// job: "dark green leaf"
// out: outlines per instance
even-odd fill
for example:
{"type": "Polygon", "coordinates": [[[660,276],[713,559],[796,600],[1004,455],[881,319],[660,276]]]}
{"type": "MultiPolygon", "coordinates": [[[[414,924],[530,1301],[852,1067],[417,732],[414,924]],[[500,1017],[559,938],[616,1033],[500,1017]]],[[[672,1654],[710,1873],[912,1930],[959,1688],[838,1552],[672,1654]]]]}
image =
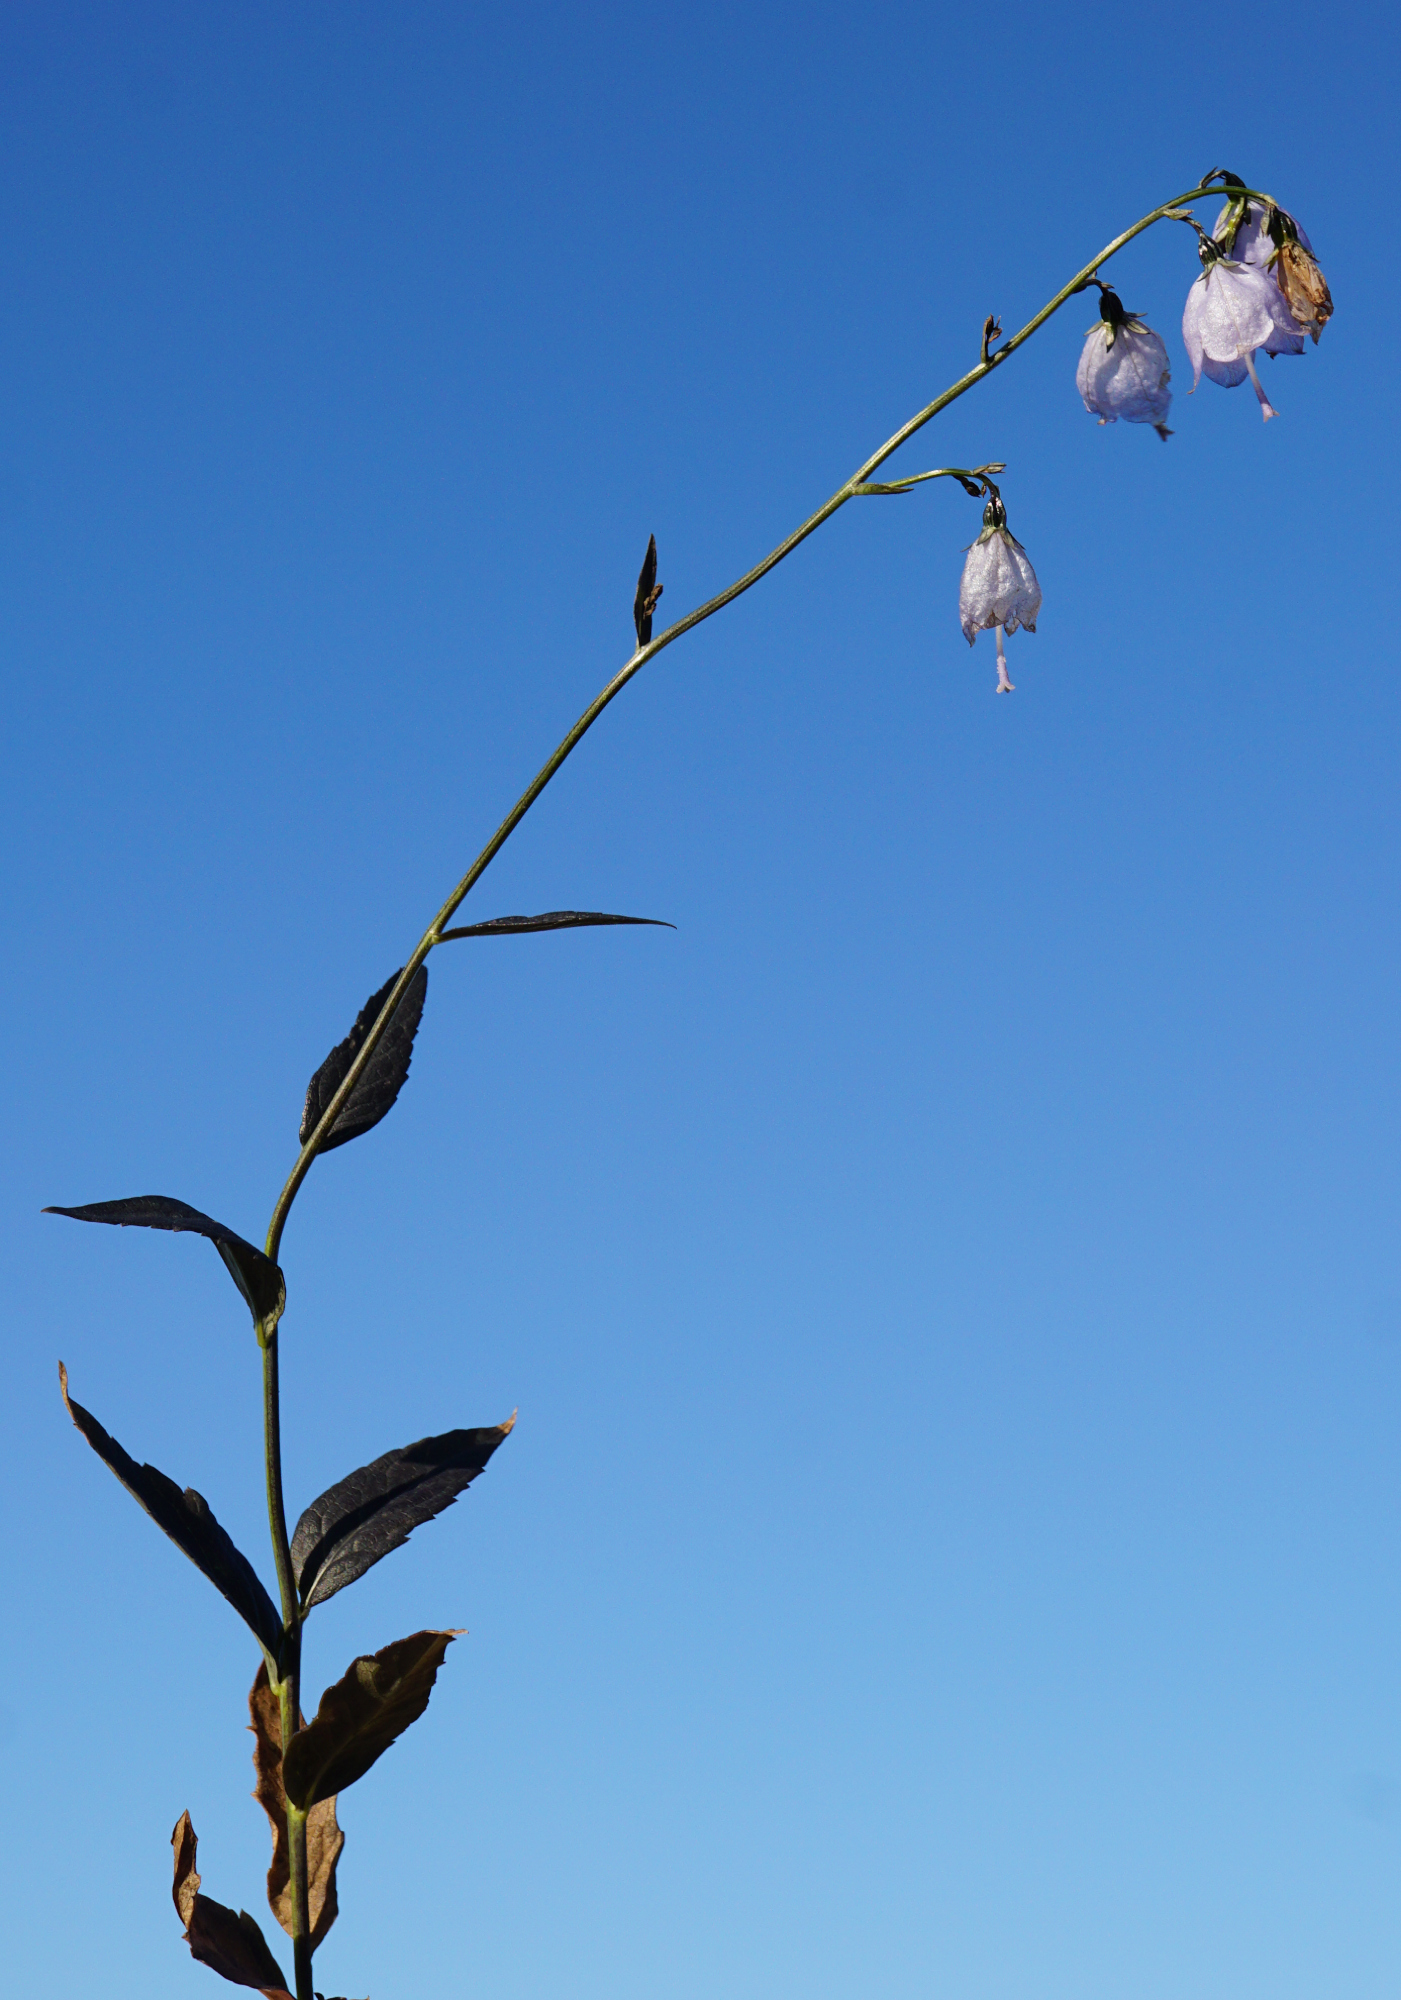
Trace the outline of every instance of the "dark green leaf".
{"type": "Polygon", "coordinates": [[[166,1196],[144,1196],[73,1207],[49,1206],[42,1211],[88,1222],[200,1234],[213,1242],[254,1315],[275,1323],[285,1307],[285,1284],[279,1267],[261,1251],[221,1223],[181,1201],[166,1196]]]}
{"type": "Polygon", "coordinates": [[[655,537],[650,535],[648,547],[638,579],[634,605],[634,616],[638,647],[646,646],[652,638],[652,616],[664,587],[656,582],[657,556],[655,537]]]}
{"type": "Polygon", "coordinates": [[[304,1810],[354,1784],[426,1708],[437,1671],[456,1632],[423,1631],[353,1661],[343,1678],[324,1692],[315,1718],[288,1746],[283,1759],[284,1788],[292,1803],[304,1810]]]}
{"type": "Polygon", "coordinates": [[[237,1912],[200,1893],[201,1878],[196,1869],[197,1841],[188,1811],[182,1814],[171,1836],[174,1855],[173,1899],[193,1956],[231,1982],[260,1990],[267,2000],[290,2000],[282,1973],[255,1919],[245,1912],[237,1912]]]}
{"type": "Polygon", "coordinates": [[[514,1424],[514,1417],[496,1427],[461,1429],[423,1439],[385,1455],[347,1476],[313,1502],[298,1521],[291,1546],[294,1575],[304,1609],[325,1601],[410,1537],[412,1530],[445,1510],[481,1471],[514,1424]]]}
{"type": "Polygon", "coordinates": [[[462,938],[499,935],[605,925],[647,925],[676,928],[666,921],[595,912],[554,911],[535,916],[508,916],[472,925],[446,930],[441,935],[441,941],[462,938]]]}
{"type": "MultiPolygon", "coordinates": [[[[414,1043],[426,996],[427,966],[423,964],[411,980],[394,1015],[320,1149],[329,1151],[363,1134],[383,1119],[392,1107],[408,1075],[414,1043]]],[[[334,1048],[311,1079],[306,1096],[299,1137],[304,1146],[349,1070],[368,1033],[375,1024],[400,974],[396,972],[365,1004],[346,1039],[334,1048]]]]}
{"type": "Polygon", "coordinates": [[[87,1410],[69,1397],[67,1371],[59,1362],[60,1387],[68,1412],[85,1439],[150,1516],[238,1611],[266,1651],[276,1660],[282,1643],[282,1621],[257,1574],[216,1519],[204,1498],[192,1488],[183,1490],[151,1464],[138,1465],[87,1410]]]}

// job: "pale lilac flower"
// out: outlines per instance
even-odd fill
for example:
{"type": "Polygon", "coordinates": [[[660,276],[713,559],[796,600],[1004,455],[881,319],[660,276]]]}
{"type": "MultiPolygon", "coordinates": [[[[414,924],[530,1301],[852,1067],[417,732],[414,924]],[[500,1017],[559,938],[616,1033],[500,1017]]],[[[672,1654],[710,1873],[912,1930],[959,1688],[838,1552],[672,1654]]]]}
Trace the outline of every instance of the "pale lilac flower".
{"type": "Polygon", "coordinates": [[[1229,243],[1226,238],[1234,203],[1228,202],[1217,217],[1213,235],[1233,260],[1266,272],[1279,291],[1287,314],[1287,331],[1281,327],[1274,344],[1267,344],[1267,352],[1302,353],[1305,332],[1316,342],[1334,309],[1327,284],[1306,233],[1293,217],[1257,201],[1247,204],[1229,243]]]}
{"type": "Polygon", "coordinates": [[[1277,413],[1270,404],[1255,369],[1254,356],[1257,351],[1296,351],[1287,346],[1271,348],[1272,341],[1302,339],[1277,285],[1264,270],[1232,261],[1203,245],[1204,270],[1190,289],[1183,316],[1183,339],[1193,366],[1195,391],[1203,372],[1222,386],[1236,386],[1250,376],[1266,421],[1277,413]]]}
{"type": "Polygon", "coordinates": [[[1101,425],[1123,419],[1128,422],[1151,423],[1165,442],[1170,433],[1165,421],[1171,401],[1170,374],[1166,349],[1160,336],[1135,315],[1126,313],[1116,294],[1106,286],[1102,288],[1101,319],[1089,332],[1077,368],[1076,385],[1088,411],[1098,416],[1101,425]]]}
{"type": "Polygon", "coordinates": [[[971,647],[981,629],[995,629],[999,693],[1014,691],[1007,672],[1003,633],[1013,633],[1021,626],[1034,633],[1042,599],[1041,590],[1033,568],[1022,547],[1006,528],[1006,512],[998,498],[991,498],[984,511],[982,533],[967,553],[960,586],[959,613],[962,630],[971,647]]]}
{"type": "MultiPolygon", "coordinates": [[[[1269,233],[1267,208],[1257,201],[1248,204],[1236,230],[1233,243],[1226,245],[1224,232],[1234,204],[1227,202],[1218,216],[1212,232],[1214,239],[1224,245],[1227,254],[1235,261],[1262,268],[1270,266],[1276,247],[1269,233]]],[[[1312,256],[1312,244],[1305,231],[1295,221],[1294,226],[1299,240],[1312,256]]]]}

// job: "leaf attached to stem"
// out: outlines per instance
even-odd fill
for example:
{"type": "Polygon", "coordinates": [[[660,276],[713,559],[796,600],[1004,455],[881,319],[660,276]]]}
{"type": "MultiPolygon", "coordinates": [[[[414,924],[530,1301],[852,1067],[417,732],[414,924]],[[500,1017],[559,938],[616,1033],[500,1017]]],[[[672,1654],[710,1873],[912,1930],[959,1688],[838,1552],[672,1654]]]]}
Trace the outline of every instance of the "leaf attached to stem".
{"type": "MultiPolygon", "coordinates": [[[[268,1902],[281,1927],[291,1936],[294,1928],[285,1792],[283,1786],[281,1717],[278,1697],[271,1689],[265,1662],[260,1666],[249,1696],[250,1727],[255,1737],[254,1762],[257,1782],[253,1796],[264,1808],[270,1823],[274,1852],[267,1879],[268,1902]]],[[[311,1952],[319,1947],[338,1915],[336,1868],[346,1838],[337,1823],[334,1795],[311,1807],[306,1824],[306,1858],[311,1952]]]]}
{"type": "Polygon", "coordinates": [[[312,1503],[298,1521],[291,1545],[293,1572],[304,1611],[327,1600],[408,1539],[411,1531],[441,1513],[477,1477],[513,1426],[514,1415],[499,1426],[458,1430],[423,1439],[387,1454],[345,1477],[312,1503]]]}
{"type": "Polygon", "coordinates": [[[283,1786],[292,1803],[305,1811],[356,1782],[426,1709],[435,1676],[457,1631],[422,1631],[353,1661],[343,1677],[324,1692],[314,1721],[294,1737],[283,1758],[283,1786]]]}
{"type": "Polygon", "coordinates": [[[271,1659],[278,1659],[283,1639],[282,1621],[256,1572],[219,1523],[204,1498],[192,1488],[184,1489],[150,1464],[137,1464],[89,1411],[69,1397],[66,1366],[59,1361],[60,1387],[69,1415],[86,1440],[148,1514],[239,1612],[271,1659]]]}
{"type": "Polygon", "coordinates": [[[237,1912],[200,1893],[201,1878],[196,1868],[197,1839],[187,1810],[176,1824],[172,1836],[174,1860],[173,1898],[193,1957],[233,1983],[258,1989],[266,2000],[291,2000],[281,1971],[255,1919],[245,1912],[237,1912]]]}
{"type": "Polygon", "coordinates": [[[198,1233],[213,1242],[254,1316],[274,1325],[285,1309],[285,1284],[280,1269],[265,1253],[219,1222],[178,1199],[159,1195],[127,1198],[75,1207],[49,1206],[42,1211],[75,1219],[117,1226],[136,1226],[181,1233],[198,1233]]]}
{"type": "MultiPolygon", "coordinates": [[[[407,1078],[415,1040],[426,996],[427,966],[422,964],[410,981],[390,1021],[319,1150],[325,1153],[369,1131],[388,1114],[407,1078]]],[[[365,1002],[348,1036],[331,1051],[313,1076],[308,1087],[299,1134],[300,1142],[305,1145],[350,1069],[368,1033],[374,1027],[402,968],[365,1002]]]]}

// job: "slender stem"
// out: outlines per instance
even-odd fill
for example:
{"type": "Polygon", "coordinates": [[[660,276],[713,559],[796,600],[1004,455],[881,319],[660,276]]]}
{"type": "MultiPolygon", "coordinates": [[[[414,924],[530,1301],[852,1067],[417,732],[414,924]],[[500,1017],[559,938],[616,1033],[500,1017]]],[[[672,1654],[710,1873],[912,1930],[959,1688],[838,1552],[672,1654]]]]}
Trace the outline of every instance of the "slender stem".
{"type": "MultiPolygon", "coordinates": [[[[300,1725],[300,1676],[301,1614],[293,1575],[284,1504],[280,1436],[280,1394],[277,1326],[259,1322],[258,1334],[263,1356],[265,1475],[270,1533],[282,1605],[284,1636],[275,1689],[279,1702],[281,1737],[284,1752],[300,1725]]],[[[289,1853],[289,1884],[292,1902],[296,2000],[313,2000],[306,1850],[306,1815],[288,1802],[286,1807],[289,1853]]]]}
{"type": "Polygon", "coordinates": [[[1005,466],[999,462],[973,469],[959,468],[939,468],[888,483],[860,482],[851,487],[852,496],[893,495],[906,493],[921,483],[941,478],[954,478],[962,482],[979,482],[984,490],[996,491],[987,477],[988,473],[1005,471],[1005,466]]]}
{"type": "Polygon", "coordinates": [[[288,1664],[287,1653],[299,1637],[300,1615],[292,1567],[283,1496],[280,1429],[280,1392],[277,1330],[259,1323],[259,1339],[263,1357],[263,1399],[266,1496],[275,1567],[281,1596],[284,1625],[284,1659],[279,1663],[284,1673],[288,1664]]]}
{"type": "MultiPolygon", "coordinates": [[[[306,1844],[306,1814],[288,1801],[286,1808],[289,1856],[289,1884],[292,1900],[293,1923],[294,1979],[296,2000],[314,2000],[312,1981],[312,1957],[309,1913],[306,1844]]],[[[294,1669],[285,1675],[278,1689],[281,1731],[284,1749],[296,1733],[300,1719],[299,1694],[299,1672],[294,1669]]]]}
{"type": "Polygon", "coordinates": [[[402,971],[340,1085],[302,1149],[277,1200],[266,1238],[267,1254],[276,1260],[289,1211],[312,1163],[364,1070],[414,974],[438,941],[443,928],[527,812],[601,714],[638,671],[667,646],[736,599],[780,563],[845,504],[869,475],[935,416],[1006,361],[1112,256],[1153,224],[1181,209],[1183,204],[1203,195],[1268,199],[1250,190],[1203,188],[1195,187],[1157,207],[1106,245],[1026,325],[908,421],[855,472],[821,507],[732,585],[639,648],[595,698],[498,827],[428,927],[402,971]]]}

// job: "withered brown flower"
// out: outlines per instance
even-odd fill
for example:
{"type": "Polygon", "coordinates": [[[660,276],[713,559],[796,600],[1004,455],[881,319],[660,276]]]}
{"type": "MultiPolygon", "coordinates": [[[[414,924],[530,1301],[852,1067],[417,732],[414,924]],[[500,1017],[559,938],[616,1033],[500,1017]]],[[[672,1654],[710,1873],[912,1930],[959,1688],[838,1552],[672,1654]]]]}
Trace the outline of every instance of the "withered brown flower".
{"type": "Polygon", "coordinates": [[[1315,344],[1333,311],[1331,296],[1324,274],[1310,251],[1298,239],[1286,237],[1273,261],[1272,272],[1292,315],[1302,329],[1310,334],[1315,344]]]}

